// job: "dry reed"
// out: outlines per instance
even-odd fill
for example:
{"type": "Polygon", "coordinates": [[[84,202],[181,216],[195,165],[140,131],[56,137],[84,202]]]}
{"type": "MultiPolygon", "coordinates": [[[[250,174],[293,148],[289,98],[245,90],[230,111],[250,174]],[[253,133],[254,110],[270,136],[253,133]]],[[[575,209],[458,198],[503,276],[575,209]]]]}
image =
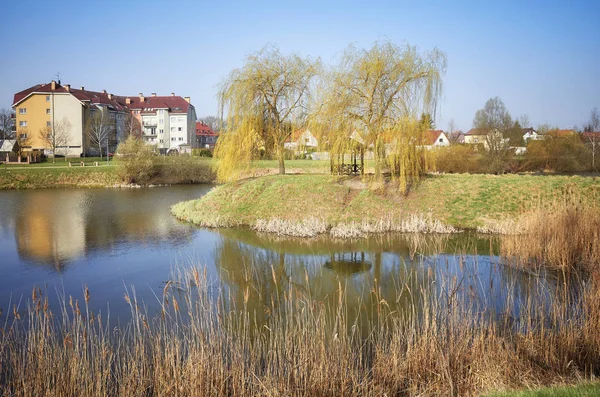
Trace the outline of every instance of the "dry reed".
{"type": "Polygon", "coordinates": [[[135,291],[126,291],[125,298],[131,308],[131,321],[124,327],[114,328],[104,317],[89,310],[88,305],[94,294],[86,288],[81,303],[73,297],[62,297],[62,311],[54,314],[48,307],[48,297],[36,288],[26,310],[15,309],[12,315],[5,315],[0,336],[0,394],[5,396],[208,395],[336,395],[476,395],[485,391],[563,383],[572,383],[600,375],[600,280],[577,281],[577,301],[561,294],[545,294],[546,304],[540,304],[540,295],[533,295],[518,306],[519,317],[514,317],[517,307],[511,287],[505,292],[504,312],[493,315],[462,288],[462,281],[435,273],[396,286],[395,294],[412,302],[406,311],[396,311],[392,302],[385,301],[376,281],[366,312],[355,313],[350,310],[342,280],[326,302],[321,302],[295,283],[279,285],[273,267],[271,295],[250,282],[239,291],[239,300],[233,299],[229,288],[213,294],[214,284],[202,270],[194,268],[182,272],[164,287],[162,300],[162,315],[151,319],[136,300],[135,291]],[[252,303],[256,295],[264,296],[265,306],[258,308],[252,303]]]}

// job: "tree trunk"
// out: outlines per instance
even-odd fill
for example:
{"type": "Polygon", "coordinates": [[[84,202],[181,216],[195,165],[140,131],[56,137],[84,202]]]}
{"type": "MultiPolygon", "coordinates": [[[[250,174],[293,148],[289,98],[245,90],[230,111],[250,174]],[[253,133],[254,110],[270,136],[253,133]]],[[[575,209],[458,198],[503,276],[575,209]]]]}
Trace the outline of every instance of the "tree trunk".
{"type": "Polygon", "coordinates": [[[285,172],[284,155],[285,155],[283,143],[279,143],[277,149],[277,156],[279,167],[279,174],[284,176],[285,172]]]}
{"type": "Polygon", "coordinates": [[[102,147],[100,142],[99,144],[99,149],[100,159],[101,161],[103,157],[102,154],[102,147]]]}

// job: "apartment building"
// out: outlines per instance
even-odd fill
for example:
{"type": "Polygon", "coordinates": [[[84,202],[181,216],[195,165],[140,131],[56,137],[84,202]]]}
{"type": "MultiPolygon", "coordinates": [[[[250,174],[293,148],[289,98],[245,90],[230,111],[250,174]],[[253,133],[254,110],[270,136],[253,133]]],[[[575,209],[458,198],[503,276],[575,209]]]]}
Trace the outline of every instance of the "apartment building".
{"type": "Polygon", "coordinates": [[[184,97],[176,96],[174,92],[169,96],[158,96],[154,92],[147,98],[141,93],[136,97],[125,97],[125,103],[132,114],[139,122],[142,128],[142,137],[147,143],[155,146],[162,151],[176,150],[181,153],[183,147],[191,145],[195,136],[195,130],[196,114],[194,106],[190,102],[190,97],[184,97]]]}
{"type": "Polygon", "coordinates": [[[63,129],[68,137],[65,143],[56,148],[57,155],[74,156],[87,155],[98,155],[100,150],[114,152],[118,143],[124,140],[129,133],[140,134],[146,142],[164,150],[175,149],[180,151],[182,146],[189,145],[195,135],[195,110],[188,97],[152,95],[146,98],[142,93],[137,96],[118,96],[104,90],[100,92],[87,90],[83,87],[76,89],[67,84],[63,85],[52,80],[49,84],[38,84],[15,94],[12,106],[16,114],[17,137],[25,151],[42,152],[52,156],[46,135],[52,130],[63,129]],[[93,120],[101,116],[104,123],[108,123],[108,133],[104,135],[99,149],[97,139],[91,139],[87,131],[93,120]],[[131,117],[139,122],[132,128],[131,117]]]}

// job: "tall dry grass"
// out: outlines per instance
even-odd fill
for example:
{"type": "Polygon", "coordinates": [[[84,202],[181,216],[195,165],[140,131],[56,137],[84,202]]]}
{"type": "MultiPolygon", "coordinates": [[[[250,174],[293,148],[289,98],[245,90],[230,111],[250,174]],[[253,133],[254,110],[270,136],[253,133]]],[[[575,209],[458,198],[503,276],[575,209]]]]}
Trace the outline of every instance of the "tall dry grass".
{"type": "Polygon", "coordinates": [[[600,209],[595,207],[582,207],[566,203],[547,209],[537,209],[527,213],[516,220],[507,220],[490,227],[488,231],[509,235],[501,238],[501,254],[507,257],[512,257],[519,261],[524,261],[529,265],[533,264],[567,271],[577,271],[584,270],[591,274],[600,273],[598,265],[600,261],[600,209]]]}
{"type": "Polygon", "coordinates": [[[600,280],[576,280],[577,296],[555,294],[535,295],[517,304],[510,286],[506,289],[502,312],[493,313],[458,279],[431,271],[421,278],[397,285],[395,295],[414,303],[405,311],[395,310],[392,303],[385,300],[376,282],[370,293],[372,305],[357,313],[350,309],[342,281],[326,303],[315,299],[310,291],[293,284],[279,285],[273,268],[268,302],[259,314],[250,297],[266,293],[257,285],[247,284],[237,292],[227,289],[215,292],[215,283],[199,270],[193,268],[181,272],[165,285],[161,301],[161,314],[151,319],[135,297],[135,291],[125,291],[124,297],[131,307],[131,321],[116,328],[107,318],[89,310],[90,293],[86,288],[81,298],[63,297],[60,312],[53,313],[43,292],[36,288],[26,309],[5,313],[0,338],[0,394],[7,396],[101,396],[300,395],[444,395],[467,396],[493,390],[575,382],[600,375],[600,280]],[[232,299],[233,292],[239,294],[241,300],[232,299]]]}

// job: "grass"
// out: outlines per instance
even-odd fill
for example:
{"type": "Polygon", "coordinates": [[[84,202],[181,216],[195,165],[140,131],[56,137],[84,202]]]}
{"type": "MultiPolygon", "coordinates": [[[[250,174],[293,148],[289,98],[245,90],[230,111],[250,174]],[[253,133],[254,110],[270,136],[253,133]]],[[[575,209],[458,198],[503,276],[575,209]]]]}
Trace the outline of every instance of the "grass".
{"type": "MultiPolygon", "coordinates": [[[[97,158],[87,158],[68,159],[75,162],[71,168],[61,159],[57,159],[57,163],[48,162],[33,164],[0,165],[0,190],[7,189],[20,189],[66,187],[103,187],[121,185],[123,181],[120,175],[119,162],[111,160],[108,165],[97,158]],[[85,161],[85,167],[79,165],[79,161],[85,161]],[[95,166],[94,161],[98,161],[99,166],[95,166]]],[[[214,179],[211,169],[211,162],[204,159],[183,157],[155,157],[153,176],[149,179],[151,184],[211,183],[214,179]]]]}
{"type": "Polygon", "coordinates": [[[172,210],[178,218],[204,226],[261,225],[260,229],[265,231],[264,225],[270,222],[290,225],[303,223],[310,218],[316,218],[325,224],[325,229],[346,230],[343,234],[356,236],[373,231],[441,231],[453,228],[473,229],[508,219],[514,219],[538,208],[548,208],[559,203],[570,203],[583,206],[596,207],[600,201],[600,178],[574,176],[488,175],[439,175],[429,176],[407,196],[400,195],[393,184],[370,183],[368,179],[310,174],[300,175],[274,175],[238,181],[219,186],[201,199],[175,205],[172,210]],[[427,227],[413,230],[401,225],[411,219],[416,221],[425,219],[427,227]],[[437,222],[439,227],[428,226],[437,222]]]}
{"type": "Polygon", "coordinates": [[[596,383],[586,383],[581,385],[571,386],[555,387],[543,388],[535,390],[523,390],[489,394],[488,397],[594,397],[600,395],[600,384],[596,383]]]}
{"type": "Polygon", "coordinates": [[[62,187],[102,187],[118,183],[119,179],[115,172],[115,167],[105,166],[103,167],[82,167],[64,168],[42,167],[35,167],[24,169],[0,168],[0,190],[5,189],[20,189],[39,188],[62,187]]]}

